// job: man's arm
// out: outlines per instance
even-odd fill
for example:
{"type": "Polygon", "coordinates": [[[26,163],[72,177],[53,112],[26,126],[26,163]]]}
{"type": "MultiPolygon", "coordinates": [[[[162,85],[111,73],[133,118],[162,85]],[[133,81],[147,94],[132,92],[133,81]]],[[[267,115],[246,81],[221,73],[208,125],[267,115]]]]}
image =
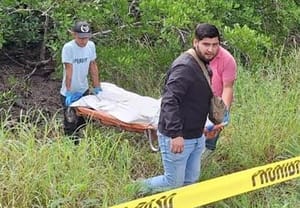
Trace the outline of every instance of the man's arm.
{"type": "Polygon", "coordinates": [[[90,66],[89,71],[90,69],[90,74],[92,81],[93,87],[100,87],[99,74],[99,72],[97,64],[95,60],[94,60],[90,62],[90,66]]]}
{"type": "Polygon", "coordinates": [[[231,104],[233,100],[233,94],[234,88],[233,90],[234,82],[235,81],[232,81],[224,83],[223,88],[222,96],[222,100],[223,100],[228,109],[229,110],[231,106],[231,104]]]}
{"type": "Polygon", "coordinates": [[[73,70],[73,65],[70,63],[64,63],[65,67],[66,75],[66,80],[65,84],[66,82],[66,87],[67,91],[70,91],[71,89],[72,76],[73,70]]]}

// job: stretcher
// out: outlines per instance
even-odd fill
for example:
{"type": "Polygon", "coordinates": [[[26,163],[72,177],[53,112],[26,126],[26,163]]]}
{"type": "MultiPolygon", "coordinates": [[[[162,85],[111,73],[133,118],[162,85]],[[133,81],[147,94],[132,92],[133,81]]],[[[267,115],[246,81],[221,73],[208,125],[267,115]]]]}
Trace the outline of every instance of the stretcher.
{"type": "MultiPolygon", "coordinates": [[[[101,83],[103,91],[97,95],[88,95],[81,98],[70,106],[75,108],[76,114],[96,120],[102,124],[108,126],[116,127],[122,130],[131,132],[144,133],[150,144],[150,148],[154,151],[160,150],[154,146],[154,141],[158,139],[156,134],[160,109],[161,100],[146,96],[142,96],[119,87],[113,84],[105,82],[101,83]]],[[[214,138],[228,123],[222,123],[218,125],[214,125],[208,118],[204,130],[205,137],[206,136],[208,140],[214,138]]]]}
{"type": "Polygon", "coordinates": [[[103,125],[116,127],[123,130],[131,132],[144,133],[149,142],[151,150],[155,151],[155,152],[159,150],[158,148],[154,146],[154,142],[157,138],[155,134],[156,134],[156,129],[153,125],[145,123],[128,123],[121,121],[118,119],[103,111],[95,110],[90,108],[84,107],[76,107],[76,111],[77,115],[81,115],[82,116],[91,118],[98,121],[103,125]]]}
{"type": "Polygon", "coordinates": [[[77,115],[91,118],[91,119],[99,121],[102,125],[114,127],[131,132],[144,133],[149,142],[151,150],[156,151],[160,150],[154,145],[155,140],[157,140],[156,132],[160,105],[160,100],[145,96],[142,96],[119,87],[110,83],[102,82],[101,84],[103,91],[97,95],[91,95],[85,96],[72,104],[71,107],[74,107],[77,115]]]}

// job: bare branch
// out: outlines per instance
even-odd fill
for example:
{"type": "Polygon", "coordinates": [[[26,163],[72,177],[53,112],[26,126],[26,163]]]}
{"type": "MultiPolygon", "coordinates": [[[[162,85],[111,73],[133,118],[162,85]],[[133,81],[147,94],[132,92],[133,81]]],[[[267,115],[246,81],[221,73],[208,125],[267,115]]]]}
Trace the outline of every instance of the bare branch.
{"type": "Polygon", "coordinates": [[[5,52],[3,52],[5,56],[9,58],[11,61],[20,66],[24,67],[24,64],[21,64],[21,63],[17,61],[5,52]]]}
{"type": "Polygon", "coordinates": [[[31,67],[35,66],[40,67],[45,65],[49,63],[52,59],[52,57],[48,58],[50,59],[38,61],[37,62],[33,61],[31,61],[24,59],[23,60],[26,64],[27,65],[31,67]]]}
{"type": "Polygon", "coordinates": [[[27,81],[30,77],[31,79],[31,77],[36,71],[38,67],[36,65],[32,71],[30,71],[32,72],[24,76],[25,81],[27,81]]]}
{"type": "Polygon", "coordinates": [[[43,37],[43,41],[41,47],[40,60],[44,60],[45,59],[46,47],[47,40],[48,30],[49,21],[49,17],[46,13],[45,17],[45,21],[43,25],[44,31],[43,37]]]}
{"type": "MultiPolygon", "coordinates": [[[[93,32],[93,36],[104,36],[113,32],[113,30],[108,29],[110,30],[101,31],[94,33],[93,32]]],[[[143,23],[139,22],[136,22],[132,24],[132,26],[139,26],[143,23]]],[[[118,27],[121,29],[122,29],[126,27],[131,26],[129,25],[122,25],[118,27]]],[[[67,30],[70,32],[71,32],[73,31],[67,30]]]]}
{"type": "Polygon", "coordinates": [[[176,29],[175,30],[179,33],[181,41],[184,43],[182,44],[186,44],[186,39],[184,33],[187,34],[187,32],[176,27],[172,27],[176,29]]]}

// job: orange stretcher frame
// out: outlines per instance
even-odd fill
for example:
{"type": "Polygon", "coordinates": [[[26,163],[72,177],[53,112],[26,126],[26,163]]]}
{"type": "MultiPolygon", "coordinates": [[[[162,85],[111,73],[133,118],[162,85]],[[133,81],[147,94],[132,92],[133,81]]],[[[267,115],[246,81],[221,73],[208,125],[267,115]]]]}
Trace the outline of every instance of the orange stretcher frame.
{"type": "Polygon", "coordinates": [[[149,140],[150,148],[154,151],[159,151],[159,149],[155,147],[154,146],[153,141],[157,139],[158,138],[153,135],[156,135],[156,128],[153,126],[149,124],[141,123],[128,123],[121,121],[113,116],[103,111],[100,111],[89,108],[83,107],[76,107],[76,114],[82,116],[91,118],[100,122],[101,124],[109,126],[117,127],[123,130],[125,130],[131,132],[144,133],[148,140],[149,140]]]}

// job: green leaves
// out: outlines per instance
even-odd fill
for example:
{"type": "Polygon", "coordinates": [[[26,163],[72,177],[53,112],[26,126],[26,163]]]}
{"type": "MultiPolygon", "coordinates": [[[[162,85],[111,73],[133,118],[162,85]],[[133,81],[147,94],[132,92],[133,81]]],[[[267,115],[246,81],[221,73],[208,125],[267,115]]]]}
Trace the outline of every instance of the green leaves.
{"type": "Polygon", "coordinates": [[[241,26],[239,24],[235,24],[233,28],[225,27],[224,30],[224,36],[227,41],[228,41],[229,45],[233,47],[236,54],[235,55],[241,57],[239,58],[244,57],[245,58],[244,63],[247,64],[251,64],[256,63],[261,60],[264,55],[267,51],[271,49],[272,43],[271,39],[268,36],[261,34],[254,30],[249,28],[247,25],[241,26]]]}
{"type": "MultiPolygon", "coordinates": [[[[216,25],[220,30],[230,48],[240,57],[245,57],[245,63],[250,64],[261,61],[271,46],[274,53],[280,50],[283,43],[287,38],[300,32],[299,23],[300,9],[294,0],[281,1],[241,0],[230,0],[226,1],[218,0],[203,1],[193,0],[152,0],[142,1],[94,0],[84,1],[68,0],[47,0],[43,1],[31,0],[22,1],[22,3],[11,0],[2,0],[0,8],[0,48],[12,45],[22,48],[35,44],[39,44],[44,41],[48,50],[59,61],[61,46],[72,37],[68,32],[75,20],[84,19],[91,23],[93,31],[96,35],[93,39],[98,47],[125,44],[135,47],[135,43],[140,43],[141,47],[145,46],[153,48],[168,47],[171,53],[175,54],[190,46],[195,25],[200,22],[208,22],[216,25]]],[[[143,61],[137,58],[136,62],[143,61]]]]}

